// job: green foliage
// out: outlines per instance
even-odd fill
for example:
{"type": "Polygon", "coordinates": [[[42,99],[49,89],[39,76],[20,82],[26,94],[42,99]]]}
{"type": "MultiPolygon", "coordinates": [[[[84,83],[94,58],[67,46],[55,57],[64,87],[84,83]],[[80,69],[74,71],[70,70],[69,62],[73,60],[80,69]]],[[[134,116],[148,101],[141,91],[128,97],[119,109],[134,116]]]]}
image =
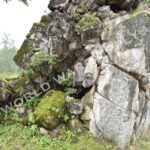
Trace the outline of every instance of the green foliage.
{"type": "Polygon", "coordinates": [[[3,125],[0,125],[0,135],[4,133],[5,132],[4,127],[3,125]]]}
{"type": "Polygon", "coordinates": [[[57,83],[63,86],[64,88],[64,92],[68,95],[72,96],[73,95],[77,92],[77,88],[76,90],[73,86],[73,73],[70,71],[68,71],[67,74],[63,73],[62,73],[61,77],[60,75],[58,75],[58,79],[55,81],[59,82],[57,83]]]}
{"type": "Polygon", "coordinates": [[[91,28],[93,26],[97,25],[101,23],[100,19],[93,14],[85,14],[83,18],[79,21],[80,22],[76,24],[75,28],[78,29],[84,30],[85,29],[91,28]]]}
{"type": "Polygon", "coordinates": [[[19,71],[19,69],[13,60],[13,58],[15,55],[17,51],[16,47],[14,45],[14,41],[10,39],[9,35],[5,34],[4,33],[3,38],[1,42],[1,46],[2,48],[0,50],[0,74],[5,75],[3,74],[8,75],[17,74],[19,71]]]}
{"type": "Polygon", "coordinates": [[[51,110],[57,113],[61,112],[60,111],[60,108],[54,107],[52,106],[51,110]]]}
{"type": "Polygon", "coordinates": [[[67,122],[70,118],[66,113],[64,116],[64,122],[67,122]]]}
{"type": "Polygon", "coordinates": [[[61,77],[60,75],[58,75],[58,79],[55,81],[59,82],[57,83],[61,85],[65,88],[64,91],[67,95],[71,95],[70,96],[75,94],[77,91],[78,90],[73,87],[73,73],[70,71],[69,71],[66,73],[68,74],[62,73],[61,77]]]}
{"type": "Polygon", "coordinates": [[[145,0],[146,3],[150,4],[150,0],[145,0]]]}
{"type": "Polygon", "coordinates": [[[72,87],[66,87],[65,90],[66,94],[70,96],[76,94],[77,93],[77,89],[72,87]]]}
{"type": "Polygon", "coordinates": [[[74,13],[71,18],[77,21],[81,19],[82,18],[81,14],[77,13],[74,13]]]}
{"type": "Polygon", "coordinates": [[[117,150],[113,146],[106,144],[108,145],[104,145],[99,142],[93,138],[91,136],[89,133],[83,133],[77,134],[79,133],[73,133],[70,131],[62,129],[57,137],[52,139],[52,138],[49,137],[49,135],[42,135],[39,133],[39,129],[35,126],[29,127],[25,127],[20,124],[15,124],[11,125],[6,125],[2,126],[3,134],[0,134],[0,146],[2,150],[13,150],[17,148],[18,149],[25,150],[29,149],[38,150],[63,150],[61,149],[68,150],[83,150],[81,149],[90,150],[117,150]]]}
{"type": "Polygon", "coordinates": [[[58,83],[63,86],[68,87],[72,86],[73,84],[73,74],[68,72],[65,76],[65,74],[62,74],[62,76],[58,76],[58,83]]]}
{"type": "MultiPolygon", "coordinates": [[[[28,0],[18,0],[20,1],[26,5],[28,5],[28,0]]],[[[7,3],[12,0],[2,0],[5,1],[7,3]]]]}
{"type": "Polygon", "coordinates": [[[43,27],[43,24],[41,23],[34,23],[33,26],[34,28],[39,29],[43,27]]]}
{"type": "Polygon", "coordinates": [[[39,138],[39,143],[44,146],[52,144],[51,143],[50,138],[46,135],[43,136],[39,138]]]}
{"type": "Polygon", "coordinates": [[[88,10],[86,3],[84,1],[80,1],[82,2],[79,4],[79,9],[81,9],[83,13],[86,13],[88,10]]]}
{"type": "Polygon", "coordinates": [[[31,135],[35,135],[39,133],[38,132],[39,130],[37,125],[31,125],[30,129],[31,133],[31,135]]]}
{"type": "Polygon", "coordinates": [[[49,23],[49,16],[48,15],[44,15],[43,17],[42,15],[41,22],[46,24],[49,23]]]}
{"type": "Polygon", "coordinates": [[[5,114],[5,119],[11,122],[14,122],[19,123],[20,122],[20,118],[18,113],[17,113],[16,109],[13,108],[10,112],[5,114]]]}
{"type": "Polygon", "coordinates": [[[30,125],[34,125],[35,123],[35,119],[33,113],[29,113],[28,118],[28,124],[30,125]]]}
{"type": "Polygon", "coordinates": [[[50,55],[42,53],[38,53],[37,55],[33,56],[32,61],[30,65],[33,67],[37,67],[41,65],[45,62],[46,62],[50,65],[54,65],[58,63],[58,56],[56,55],[50,55]]]}
{"type": "Polygon", "coordinates": [[[37,107],[38,104],[40,100],[38,97],[35,96],[33,97],[25,103],[25,107],[28,108],[28,109],[37,107]]]}

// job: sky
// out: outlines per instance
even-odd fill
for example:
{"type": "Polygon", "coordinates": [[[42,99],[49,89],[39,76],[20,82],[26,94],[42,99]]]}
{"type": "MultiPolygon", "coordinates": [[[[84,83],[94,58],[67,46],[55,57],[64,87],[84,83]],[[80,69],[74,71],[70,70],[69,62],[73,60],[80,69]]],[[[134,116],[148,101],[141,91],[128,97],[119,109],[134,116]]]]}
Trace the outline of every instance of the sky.
{"type": "Polygon", "coordinates": [[[49,0],[33,0],[29,2],[29,6],[26,6],[22,3],[17,0],[13,0],[10,2],[8,4],[1,0],[0,3],[0,40],[2,37],[3,33],[10,34],[11,40],[12,38],[15,42],[15,46],[18,48],[20,47],[23,41],[31,28],[33,23],[35,22],[39,22],[41,18],[42,15],[48,13],[49,11],[47,7],[49,0]]]}

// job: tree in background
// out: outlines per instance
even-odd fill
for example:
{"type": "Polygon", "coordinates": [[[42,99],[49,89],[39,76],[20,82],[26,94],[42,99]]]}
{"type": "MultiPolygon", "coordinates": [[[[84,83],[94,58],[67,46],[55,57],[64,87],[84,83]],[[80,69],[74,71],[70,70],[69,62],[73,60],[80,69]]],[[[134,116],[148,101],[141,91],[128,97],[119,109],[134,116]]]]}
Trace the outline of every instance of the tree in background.
{"type": "MultiPolygon", "coordinates": [[[[24,3],[26,5],[28,5],[28,0],[18,0],[24,3]]],[[[7,3],[12,0],[3,0],[7,3]]]]}
{"type": "Polygon", "coordinates": [[[10,40],[10,36],[8,34],[4,34],[1,43],[0,41],[1,46],[0,51],[0,74],[16,74],[19,70],[19,69],[13,60],[13,58],[15,55],[17,51],[16,47],[14,46],[14,42],[11,38],[10,40]]]}

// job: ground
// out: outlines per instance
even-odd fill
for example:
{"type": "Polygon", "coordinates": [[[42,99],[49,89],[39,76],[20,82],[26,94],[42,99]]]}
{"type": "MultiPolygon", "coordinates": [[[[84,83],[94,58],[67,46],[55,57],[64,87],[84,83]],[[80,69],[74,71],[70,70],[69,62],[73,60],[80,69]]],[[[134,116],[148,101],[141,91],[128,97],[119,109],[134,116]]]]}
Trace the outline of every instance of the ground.
{"type": "Polygon", "coordinates": [[[89,133],[77,133],[75,134],[70,131],[66,131],[62,130],[58,137],[51,139],[49,136],[45,135],[41,135],[38,130],[38,128],[35,130],[29,127],[26,127],[20,124],[20,123],[16,123],[11,125],[6,125],[0,126],[0,150],[47,150],[115,150],[117,149],[110,145],[105,145],[100,143],[100,142],[93,138],[91,136],[89,133]]]}

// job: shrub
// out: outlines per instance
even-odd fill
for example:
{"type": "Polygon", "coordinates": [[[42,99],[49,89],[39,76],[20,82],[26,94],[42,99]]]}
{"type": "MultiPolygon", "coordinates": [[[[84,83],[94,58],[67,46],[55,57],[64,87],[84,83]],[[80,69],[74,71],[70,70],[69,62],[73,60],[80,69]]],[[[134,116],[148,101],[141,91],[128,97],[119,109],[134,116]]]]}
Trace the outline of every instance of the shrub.
{"type": "Polygon", "coordinates": [[[45,62],[46,62],[50,65],[54,65],[58,63],[58,56],[56,55],[50,55],[43,53],[38,53],[37,55],[33,56],[30,66],[33,67],[37,67],[41,65],[45,62]]]}
{"type": "Polygon", "coordinates": [[[93,14],[85,14],[87,15],[83,15],[85,16],[80,20],[78,24],[76,24],[75,28],[78,29],[82,29],[82,30],[90,28],[93,26],[97,25],[101,23],[100,19],[93,14]]]}

